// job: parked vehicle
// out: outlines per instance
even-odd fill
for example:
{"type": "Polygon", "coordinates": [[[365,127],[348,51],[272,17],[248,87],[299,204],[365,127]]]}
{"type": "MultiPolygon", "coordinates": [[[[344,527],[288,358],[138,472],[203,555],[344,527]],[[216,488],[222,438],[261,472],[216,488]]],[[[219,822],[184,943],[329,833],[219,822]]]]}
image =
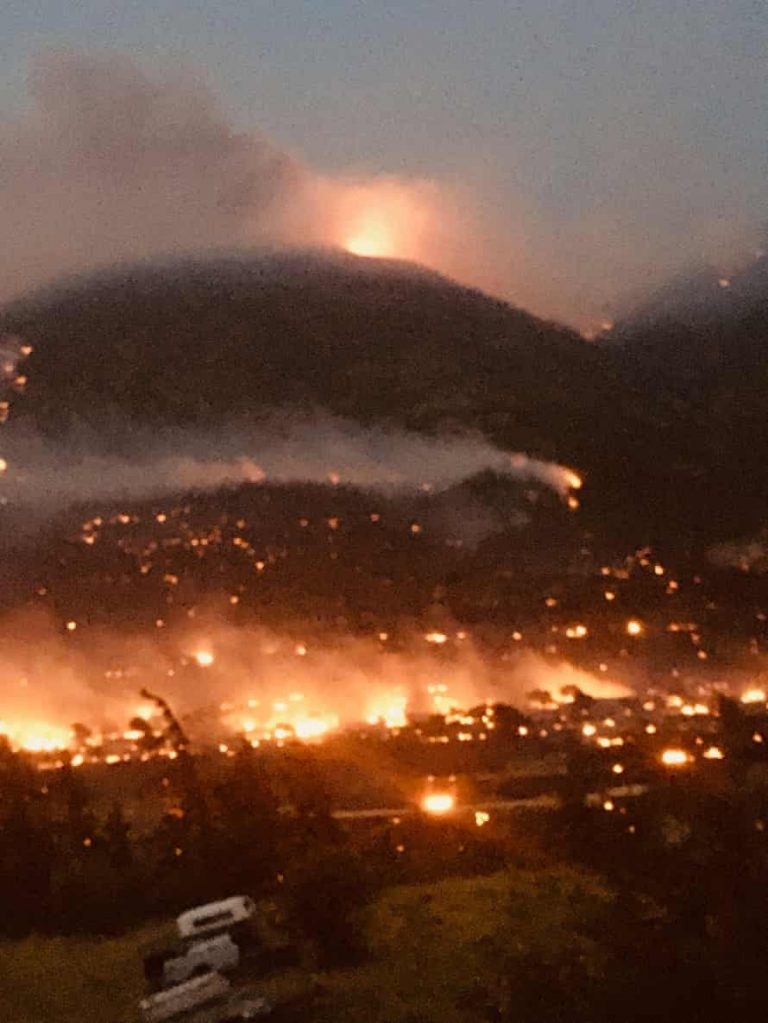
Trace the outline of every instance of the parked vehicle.
{"type": "Polygon", "coordinates": [[[253,926],[257,908],[254,900],[247,896],[234,896],[227,899],[193,908],[180,914],[177,919],[178,932],[181,939],[187,941],[229,932],[237,932],[245,930],[253,926]]]}
{"type": "Polygon", "coordinates": [[[193,977],[213,972],[225,973],[236,969],[240,963],[240,949],[229,934],[221,934],[216,936],[183,944],[149,953],[144,958],[144,970],[147,981],[152,989],[168,988],[179,985],[193,977]]]}
{"type": "Polygon", "coordinates": [[[207,1005],[215,1005],[216,1001],[229,993],[230,989],[229,981],[219,973],[210,972],[149,996],[139,1003],[139,1012],[142,1023],[161,1023],[207,1005]]]}

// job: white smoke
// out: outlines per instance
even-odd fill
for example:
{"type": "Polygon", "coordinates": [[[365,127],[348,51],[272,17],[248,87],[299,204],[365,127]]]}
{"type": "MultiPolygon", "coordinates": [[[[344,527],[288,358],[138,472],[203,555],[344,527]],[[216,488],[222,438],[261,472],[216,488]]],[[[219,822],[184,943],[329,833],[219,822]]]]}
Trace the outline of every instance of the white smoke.
{"type": "Polygon", "coordinates": [[[569,687],[576,687],[587,695],[596,699],[620,699],[635,695],[635,691],[623,681],[598,676],[565,661],[553,662],[533,651],[525,650],[515,660],[511,677],[514,681],[512,702],[521,704],[521,690],[526,696],[531,692],[537,690],[547,692],[557,701],[560,697],[563,690],[569,687]]]}
{"type": "Polygon", "coordinates": [[[169,431],[160,437],[131,434],[133,451],[144,453],[130,459],[99,453],[97,439],[53,443],[36,436],[6,432],[2,452],[9,469],[0,483],[0,495],[11,505],[54,511],[75,501],[118,498],[138,499],[182,491],[213,490],[229,484],[266,481],[276,483],[314,482],[377,490],[443,490],[487,469],[518,480],[541,484],[564,498],[582,482],[572,470],[519,453],[503,452],[479,436],[456,434],[433,437],[382,428],[364,428],[350,421],[319,416],[309,419],[278,418],[246,432],[242,428],[213,435],[180,430],[169,431]]]}
{"type": "Polygon", "coordinates": [[[125,261],[253,245],[334,246],[374,245],[369,254],[427,261],[433,229],[450,230],[443,188],[434,182],[383,175],[331,177],[313,172],[296,157],[257,132],[242,133],[233,129],[205,87],[187,76],[147,76],[128,59],[118,56],[52,51],[40,56],[30,75],[31,112],[0,127],[0,302],[60,276],[125,261]]]}

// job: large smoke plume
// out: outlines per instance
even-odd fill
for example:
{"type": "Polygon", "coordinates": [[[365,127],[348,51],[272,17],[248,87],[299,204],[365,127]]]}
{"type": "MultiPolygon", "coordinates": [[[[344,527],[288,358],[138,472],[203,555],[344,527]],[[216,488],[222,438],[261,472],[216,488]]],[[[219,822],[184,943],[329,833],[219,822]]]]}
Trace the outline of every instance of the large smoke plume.
{"type": "Polygon", "coordinates": [[[460,185],[446,174],[419,180],[385,173],[331,175],[311,168],[254,128],[247,133],[235,131],[204,86],[186,76],[148,76],[122,57],[51,52],[39,58],[30,76],[30,110],[0,128],[0,301],[60,275],[126,260],[256,244],[342,246],[365,255],[386,255],[419,261],[544,314],[584,325],[603,318],[603,310],[639,283],[650,288],[692,261],[714,258],[724,272],[745,249],[745,210],[701,212],[714,207],[715,195],[697,185],[695,211],[688,210],[680,185],[688,176],[700,181],[698,158],[676,139],[660,143],[658,154],[644,147],[645,163],[626,162],[622,186],[597,210],[583,212],[577,220],[551,216],[536,203],[498,181],[460,185]],[[649,164],[658,168],[653,181],[642,179],[649,164]],[[632,195],[644,195],[641,212],[632,195]]]}
{"type": "Polygon", "coordinates": [[[438,223],[448,215],[448,195],[434,183],[386,176],[364,179],[354,176],[334,178],[311,172],[299,159],[256,132],[236,133],[205,88],[188,77],[147,78],[132,62],[115,55],[103,56],[53,52],[40,57],[30,77],[32,110],[19,120],[0,127],[0,301],[60,275],[126,260],[228,248],[252,244],[322,245],[360,247],[373,237],[377,254],[427,261],[438,223]]]}

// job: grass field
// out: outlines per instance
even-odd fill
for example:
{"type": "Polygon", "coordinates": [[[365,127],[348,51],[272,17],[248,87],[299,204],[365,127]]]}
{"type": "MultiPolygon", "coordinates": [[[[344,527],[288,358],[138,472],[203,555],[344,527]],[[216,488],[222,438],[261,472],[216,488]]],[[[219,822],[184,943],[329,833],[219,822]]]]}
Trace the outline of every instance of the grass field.
{"type": "MultiPolygon", "coordinates": [[[[362,967],[313,977],[299,971],[267,978],[261,986],[276,1003],[318,982],[321,993],[310,1009],[302,1010],[301,1019],[330,1023],[403,1023],[411,1021],[454,1023],[467,1018],[461,1006],[501,941],[512,940],[520,947],[573,947],[574,954],[589,953],[586,940],[576,933],[575,923],[608,896],[593,879],[562,869],[554,871],[513,871],[482,878],[444,880],[439,883],[389,889],[369,911],[367,925],[372,956],[362,967]]],[[[140,950],[146,944],[165,937],[162,927],[144,928],[117,939],[35,938],[0,944],[0,1017],[3,1023],[135,1023],[136,1005],[143,992],[140,950]]]]}

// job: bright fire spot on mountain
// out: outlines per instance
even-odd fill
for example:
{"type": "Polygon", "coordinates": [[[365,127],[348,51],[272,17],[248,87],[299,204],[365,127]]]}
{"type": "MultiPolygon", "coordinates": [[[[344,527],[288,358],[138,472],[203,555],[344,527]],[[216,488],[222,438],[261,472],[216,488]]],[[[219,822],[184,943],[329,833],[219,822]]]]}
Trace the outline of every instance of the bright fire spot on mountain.
{"type": "Polygon", "coordinates": [[[365,181],[338,183],[323,198],[325,208],[330,209],[329,220],[330,232],[342,247],[354,255],[370,258],[395,258],[414,261],[430,265],[437,249],[435,231],[452,218],[440,191],[433,183],[418,181],[404,181],[394,178],[380,177],[365,181]]]}
{"type": "Polygon", "coordinates": [[[396,254],[396,245],[392,230],[385,218],[374,213],[367,213],[354,233],[345,240],[345,248],[351,253],[358,256],[370,258],[383,258],[390,257],[396,254]]]}

